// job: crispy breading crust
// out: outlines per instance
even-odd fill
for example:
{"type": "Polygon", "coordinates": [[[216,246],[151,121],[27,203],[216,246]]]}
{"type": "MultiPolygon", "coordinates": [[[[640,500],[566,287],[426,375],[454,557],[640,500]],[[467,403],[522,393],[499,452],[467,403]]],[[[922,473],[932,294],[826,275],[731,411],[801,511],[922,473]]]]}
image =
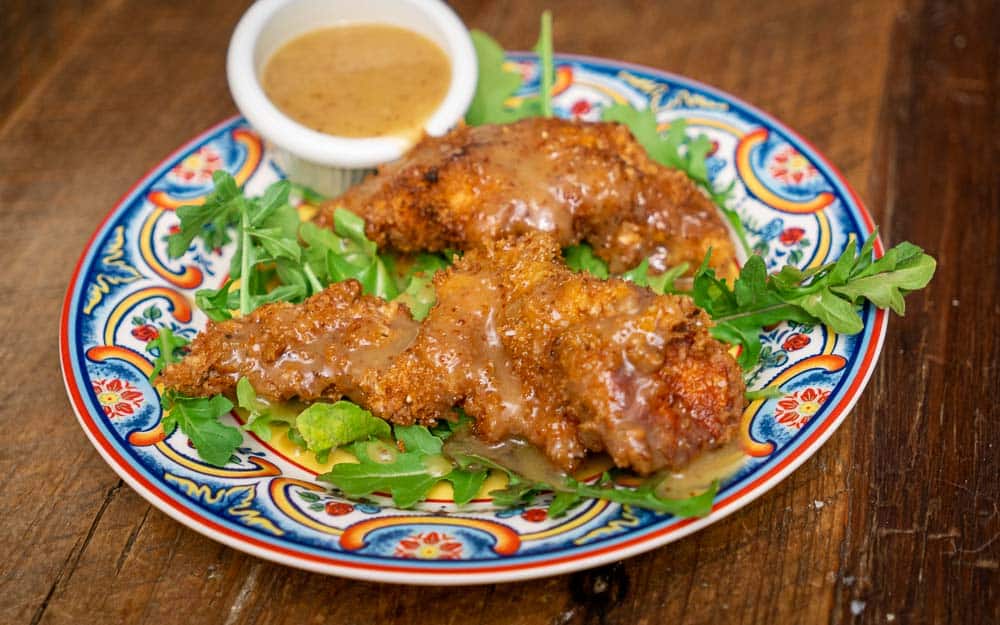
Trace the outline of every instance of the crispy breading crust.
{"type": "Polygon", "coordinates": [[[709,247],[713,248],[712,266],[728,269],[736,257],[727,229],[714,205],[683,172],[662,167],[651,159],[625,126],[615,123],[593,123],[556,119],[533,118],[509,124],[460,127],[439,138],[427,137],[398,162],[389,164],[339,198],[327,202],[316,218],[319,223],[331,225],[333,209],[340,205],[366,219],[366,234],[380,246],[407,251],[479,248],[507,236],[534,230],[553,232],[562,248],[586,240],[616,274],[631,268],[648,257],[655,271],[686,262],[697,268],[709,247]]]}
{"type": "Polygon", "coordinates": [[[570,271],[561,261],[559,243],[551,236],[535,233],[470,252],[435,279],[438,302],[422,325],[413,322],[404,307],[361,294],[356,281],[335,284],[301,305],[275,304],[265,306],[243,319],[212,324],[193,341],[189,356],[164,371],[162,383],[189,395],[232,393],[239,378],[246,375],[261,396],[274,400],[348,397],[383,418],[404,425],[453,418],[453,406],[461,406],[474,419],[476,435],[490,442],[520,436],[541,448],[558,466],[574,468],[588,451],[606,451],[617,465],[645,474],[664,468],[680,468],[703,450],[720,445],[733,437],[744,405],[744,384],[740,369],[724,345],[709,336],[709,318],[686,297],[658,295],[620,279],[603,280],[570,271]]]}

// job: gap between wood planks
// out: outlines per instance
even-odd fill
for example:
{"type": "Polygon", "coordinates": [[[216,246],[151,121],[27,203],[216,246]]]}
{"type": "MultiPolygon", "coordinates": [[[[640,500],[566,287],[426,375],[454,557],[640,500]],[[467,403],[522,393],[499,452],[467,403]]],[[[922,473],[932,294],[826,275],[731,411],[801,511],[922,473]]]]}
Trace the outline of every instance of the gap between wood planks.
{"type": "Polygon", "coordinates": [[[30,625],[37,625],[42,619],[52,597],[62,581],[72,576],[81,557],[88,546],[105,512],[124,484],[123,480],[119,479],[108,491],[102,503],[90,525],[82,542],[77,543],[68,555],[52,583],[46,595],[33,616],[30,625]]]}
{"type": "Polygon", "coordinates": [[[1000,75],[997,71],[1000,12],[996,3],[972,2],[956,5],[934,0],[913,0],[896,21],[870,188],[888,244],[909,238],[938,257],[939,271],[929,289],[910,298],[907,319],[893,320],[872,389],[859,406],[881,409],[859,424],[853,444],[850,482],[857,505],[850,508],[831,623],[855,622],[960,623],[996,622],[1000,615],[997,578],[1000,541],[997,477],[1000,470],[995,449],[1000,441],[996,393],[998,381],[996,341],[1000,331],[1000,281],[995,250],[1000,249],[1000,184],[996,125],[1000,106],[1000,75]]]}

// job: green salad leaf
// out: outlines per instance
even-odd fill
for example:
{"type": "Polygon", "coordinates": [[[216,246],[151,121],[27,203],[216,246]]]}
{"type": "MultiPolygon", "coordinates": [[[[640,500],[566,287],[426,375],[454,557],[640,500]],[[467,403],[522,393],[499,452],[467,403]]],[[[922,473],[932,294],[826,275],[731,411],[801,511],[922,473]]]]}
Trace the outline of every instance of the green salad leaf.
{"type": "Polygon", "coordinates": [[[751,249],[741,220],[737,212],[726,205],[736,181],[725,188],[717,189],[708,176],[707,158],[712,146],[711,141],[704,134],[691,138],[687,134],[687,122],[683,119],[672,120],[666,134],[660,133],[655,112],[649,108],[640,110],[626,104],[615,104],[602,111],[602,120],[618,122],[626,126],[652,159],[665,166],[681,170],[703,190],[718,207],[732,227],[745,251],[749,253],[751,249]]]}
{"type": "Polygon", "coordinates": [[[189,342],[185,337],[175,334],[169,327],[161,327],[158,331],[158,336],[146,344],[146,351],[151,352],[156,351],[153,368],[149,375],[149,380],[154,381],[167,365],[180,361],[189,342]]]}
{"type": "Polygon", "coordinates": [[[237,405],[248,412],[248,419],[242,429],[252,432],[266,442],[271,441],[272,433],[270,426],[273,422],[286,420],[275,415],[269,410],[269,406],[259,401],[255,391],[248,378],[244,377],[238,381],[236,388],[237,405]]]}
{"type": "Polygon", "coordinates": [[[389,254],[380,254],[375,243],[366,237],[364,219],[342,208],[334,210],[334,231],[320,228],[311,222],[301,222],[297,210],[287,201],[293,186],[287,181],[274,182],[260,198],[246,198],[228,173],[216,171],[215,190],[203,206],[177,209],[183,215],[179,232],[171,235],[168,245],[171,255],[185,253],[193,240],[200,237],[207,246],[224,243],[216,234],[217,228],[236,227],[237,248],[230,265],[229,277],[219,289],[201,289],[195,293],[196,304],[214,321],[230,319],[234,309],[245,315],[266,303],[278,301],[298,302],[321,291],[331,283],[351,279],[357,280],[365,293],[389,300],[408,290],[406,302],[418,317],[426,316],[434,301],[430,279],[434,272],[449,264],[441,255],[423,254],[401,288],[390,270],[393,260],[389,254]]]}
{"type": "MultiPolygon", "coordinates": [[[[640,264],[619,276],[623,279],[631,281],[640,286],[647,287],[656,293],[662,295],[666,293],[680,293],[674,286],[675,281],[684,275],[690,266],[686,263],[670,268],[659,274],[655,274],[650,271],[648,259],[644,259],[640,264]]],[[[563,250],[564,259],[568,267],[577,272],[587,272],[601,279],[607,279],[610,275],[607,263],[595,254],[592,247],[587,242],[568,247],[563,250]]]]}
{"type": "Polygon", "coordinates": [[[584,498],[596,498],[682,517],[699,517],[709,514],[719,486],[717,482],[703,492],[688,498],[680,499],[663,498],[656,492],[666,475],[656,475],[646,478],[637,488],[625,488],[617,486],[609,474],[605,474],[594,484],[583,483],[570,478],[562,484],[544,484],[515,479],[505,489],[490,491],[490,495],[499,506],[512,507],[526,504],[541,492],[552,491],[556,494],[547,513],[556,518],[584,498]]]}
{"type": "Polygon", "coordinates": [[[289,426],[289,436],[297,445],[316,454],[318,462],[325,462],[330,452],[338,447],[359,441],[374,438],[391,439],[391,430],[387,422],[374,416],[368,411],[349,401],[342,400],[334,403],[322,402],[313,403],[294,415],[274,411],[268,404],[259,400],[249,380],[244,376],[238,381],[236,389],[237,405],[248,412],[248,419],[243,429],[253,432],[267,442],[272,438],[271,424],[282,423],[289,426]]]}
{"type": "Polygon", "coordinates": [[[225,466],[243,439],[239,429],[222,423],[219,419],[232,410],[233,404],[221,395],[204,398],[191,398],[172,391],[167,391],[162,397],[164,412],[161,424],[168,435],[178,428],[191,440],[200,458],[215,466],[225,466]]]}
{"type": "Polygon", "coordinates": [[[463,470],[453,470],[445,479],[451,483],[453,488],[453,499],[457,505],[464,505],[471,501],[479,492],[488,476],[488,471],[484,470],[475,471],[463,470]]]}
{"type": "Polygon", "coordinates": [[[507,71],[503,67],[505,56],[503,48],[490,36],[478,30],[472,30],[470,34],[477,56],[478,76],[475,94],[465,117],[466,124],[473,125],[504,123],[520,119],[518,112],[506,107],[505,102],[518,91],[523,81],[519,73],[507,71]]]}
{"type": "Polygon", "coordinates": [[[173,258],[179,257],[186,252],[196,237],[200,237],[208,250],[220,248],[231,240],[227,231],[238,219],[242,194],[234,179],[225,170],[216,170],[213,174],[214,189],[201,206],[182,206],[177,209],[176,213],[180,221],[180,231],[168,236],[168,254],[173,258]]]}
{"type": "Polygon", "coordinates": [[[926,286],[935,271],[936,261],[915,245],[903,243],[887,251],[881,259],[873,260],[872,251],[877,231],[868,238],[859,252],[853,237],[837,261],[806,271],[789,265],[770,277],[762,258],[753,254],[744,265],[732,288],[708,266],[708,257],[695,276],[692,294],[696,304],[708,312],[716,324],[711,331],[716,338],[742,347],[739,360],[744,369],[750,369],[758,362],[761,349],[760,336],[765,326],[784,321],[827,325],[835,332],[854,335],[864,328],[857,309],[866,299],[879,307],[890,307],[901,316],[905,311],[902,298],[907,292],[926,286]]]}
{"type": "Polygon", "coordinates": [[[595,254],[592,247],[586,243],[582,243],[568,247],[563,250],[564,259],[568,267],[574,271],[579,272],[587,272],[601,279],[607,279],[609,276],[609,271],[607,263],[595,254]]]}
{"type": "Polygon", "coordinates": [[[374,416],[368,411],[351,402],[342,400],[334,403],[314,403],[302,411],[296,418],[295,427],[306,442],[308,449],[316,454],[320,462],[324,462],[330,451],[336,448],[353,442],[372,438],[387,439],[391,438],[391,430],[387,422],[374,416]]]}
{"type": "Polygon", "coordinates": [[[675,281],[686,273],[689,267],[687,263],[682,263],[659,274],[654,274],[650,272],[648,260],[644,259],[638,266],[622,274],[621,278],[631,281],[640,286],[648,287],[660,296],[667,293],[680,293],[674,286],[675,281]]]}
{"type": "Polygon", "coordinates": [[[768,387],[757,390],[749,390],[745,392],[745,398],[748,402],[757,401],[755,400],[778,399],[784,397],[786,393],[779,388],[775,387],[768,387]]]}
{"type": "Polygon", "coordinates": [[[400,447],[381,441],[355,443],[349,448],[358,459],[358,463],[340,463],[318,478],[332,484],[348,497],[361,498],[376,492],[389,492],[399,508],[409,508],[425,499],[431,488],[444,478],[456,487],[456,502],[465,503],[474,496],[473,485],[486,479],[485,471],[474,472],[458,468],[441,454],[442,440],[422,425],[397,426],[392,429],[400,447]]]}
{"type": "Polygon", "coordinates": [[[464,119],[468,125],[496,124],[508,123],[531,117],[551,117],[553,113],[551,99],[555,76],[552,36],[552,12],[546,11],[542,14],[539,40],[533,50],[539,55],[540,75],[538,95],[524,98],[516,108],[509,107],[505,104],[522,86],[522,75],[504,69],[505,55],[503,48],[490,36],[478,30],[471,30],[471,38],[477,55],[478,79],[473,99],[464,119]]]}

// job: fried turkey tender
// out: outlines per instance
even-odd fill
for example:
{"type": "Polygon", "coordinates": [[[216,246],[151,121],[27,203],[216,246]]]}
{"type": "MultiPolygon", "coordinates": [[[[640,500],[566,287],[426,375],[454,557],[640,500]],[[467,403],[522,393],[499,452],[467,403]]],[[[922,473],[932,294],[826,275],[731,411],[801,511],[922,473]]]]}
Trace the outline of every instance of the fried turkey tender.
{"type": "Polygon", "coordinates": [[[709,336],[710,319],[685,296],[661,296],[621,279],[601,280],[569,270],[561,261],[559,242],[548,234],[536,233],[469,252],[452,267],[434,277],[438,302],[422,324],[414,322],[404,306],[363,295],[356,281],[337,283],[300,305],[268,304],[245,318],[213,323],[192,342],[190,353],[179,363],[168,366],[161,378],[165,385],[189,395],[232,394],[239,377],[247,376],[259,395],[274,400],[351,399],[383,418],[398,424],[427,423],[454,418],[453,406],[461,406],[474,420],[475,435],[491,443],[519,436],[540,448],[558,466],[571,471],[588,452],[607,452],[617,466],[648,474],[664,468],[679,469],[703,451],[732,439],[744,405],[744,384],[739,367],[724,345],[709,336]]]}
{"type": "Polygon", "coordinates": [[[732,267],[736,256],[727,229],[714,205],[683,172],[667,168],[652,160],[626,127],[617,123],[535,118],[508,124],[457,128],[442,137],[426,137],[400,160],[381,167],[377,173],[323,206],[316,219],[320,224],[331,225],[333,210],[340,205],[366,219],[366,235],[381,247],[388,246],[401,251],[475,249],[501,238],[534,230],[552,232],[563,248],[586,240],[615,274],[630,269],[648,257],[655,272],[685,262],[697,268],[711,246],[713,267],[732,267]]]}

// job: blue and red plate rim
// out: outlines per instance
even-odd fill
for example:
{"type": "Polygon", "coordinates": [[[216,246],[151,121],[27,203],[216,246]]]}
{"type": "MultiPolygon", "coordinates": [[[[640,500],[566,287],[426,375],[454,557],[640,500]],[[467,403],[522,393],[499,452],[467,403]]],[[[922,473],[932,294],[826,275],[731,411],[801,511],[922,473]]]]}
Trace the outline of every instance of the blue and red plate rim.
{"type": "MultiPolygon", "coordinates": [[[[87,388],[77,364],[83,354],[73,355],[73,306],[83,285],[80,272],[96,252],[94,244],[117,215],[131,204],[137,194],[183,154],[240,117],[234,116],[204,131],[154,166],[122,195],[91,236],[74,269],[61,311],[59,342],[61,368],[67,392],[81,426],[96,449],[121,478],[156,507],[183,524],[228,546],[275,562],[317,572],[367,580],[416,584],[463,584],[504,582],[561,574],[626,558],[682,538],[731,514],[761,496],[813,455],[841,424],[856,403],[874,370],[886,333],[887,311],[865,306],[865,328],[859,355],[852,358],[847,373],[830,398],[834,405],[817,426],[801,433],[806,437],[787,453],[764,465],[735,492],[723,492],[708,517],[665,522],[607,540],[588,548],[579,546],[568,553],[552,552],[526,556],[513,556],[496,562],[437,562],[426,564],[410,561],[389,564],[382,560],[340,552],[332,552],[254,535],[245,528],[210,517],[206,511],[172,493],[143,468],[135,466],[120,448],[120,444],[101,429],[84,399],[81,388],[87,388]]],[[[581,55],[559,54],[557,60],[582,63],[606,69],[628,69],[686,85],[736,105],[798,143],[796,147],[820,167],[842,196],[851,199],[847,209],[859,230],[867,235],[875,229],[871,216],[844,176],[807,140],[765,112],[725,92],[686,77],[650,67],[581,55]]],[[[875,241],[875,256],[883,255],[882,240],[875,241]]]]}

